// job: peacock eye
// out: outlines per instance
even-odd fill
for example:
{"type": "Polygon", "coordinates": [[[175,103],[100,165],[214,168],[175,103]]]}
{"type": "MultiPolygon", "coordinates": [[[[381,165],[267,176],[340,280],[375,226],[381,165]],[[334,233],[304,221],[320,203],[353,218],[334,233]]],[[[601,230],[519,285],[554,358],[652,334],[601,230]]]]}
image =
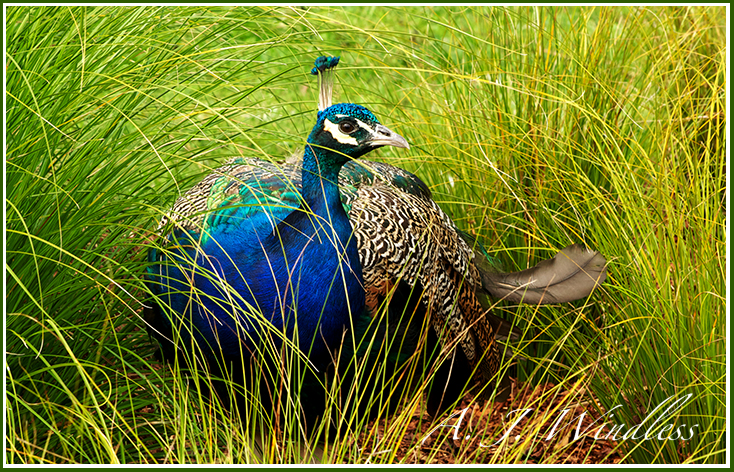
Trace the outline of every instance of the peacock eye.
{"type": "Polygon", "coordinates": [[[342,133],[346,134],[350,134],[356,130],[356,126],[353,123],[346,121],[339,123],[339,129],[342,133]]]}

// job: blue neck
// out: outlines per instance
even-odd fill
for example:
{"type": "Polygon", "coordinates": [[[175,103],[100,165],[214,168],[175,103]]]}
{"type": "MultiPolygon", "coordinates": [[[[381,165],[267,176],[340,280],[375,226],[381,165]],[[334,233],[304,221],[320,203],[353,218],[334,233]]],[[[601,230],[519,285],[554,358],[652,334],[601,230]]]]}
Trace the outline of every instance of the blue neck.
{"type": "Polygon", "coordinates": [[[326,218],[328,222],[335,217],[347,219],[341,203],[338,182],[338,176],[344,160],[343,156],[330,151],[307,144],[304,153],[302,172],[302,195],[310,210],[317,215],[326,218]]]}

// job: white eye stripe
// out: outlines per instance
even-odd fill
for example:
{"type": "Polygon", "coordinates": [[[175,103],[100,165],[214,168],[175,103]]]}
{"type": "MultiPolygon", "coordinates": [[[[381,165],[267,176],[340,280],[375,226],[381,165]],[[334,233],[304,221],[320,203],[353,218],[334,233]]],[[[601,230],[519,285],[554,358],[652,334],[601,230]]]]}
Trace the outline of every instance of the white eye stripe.
{"type": "MultiPolygon", "coordinates": [[[[359,145],[355,138],[341,132],[336,124],[332,122],[328,119],[324,119],[324,127],[325,131],[329,132],[336,141],[343,144],[359,145]]],[[[358,120],[356,121],[362,126],[360,121],[358,120]]]]}
{"type": "Polygon", "coordinates": [[[374,132],[371,126],[368,125],[357,119],[356,121],[357,121],[358,126],[366,130],[370,133],[373,134],[374,132]]]}

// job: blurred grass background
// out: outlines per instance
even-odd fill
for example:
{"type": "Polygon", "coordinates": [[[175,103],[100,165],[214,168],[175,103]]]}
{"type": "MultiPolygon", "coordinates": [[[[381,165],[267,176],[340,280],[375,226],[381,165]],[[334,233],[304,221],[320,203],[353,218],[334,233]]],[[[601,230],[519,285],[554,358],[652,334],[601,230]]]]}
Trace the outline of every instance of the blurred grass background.
{"type": "MultiPolygon", "coordinates": [[[[194,392],[169,368],[157,364],[139,312],[146,297],[143,281],[145,250],[153,244],[156,221],[177,196],[214,167],[237,155],[279,160],[302,148],[315,116],[317,85],[308,72],[316,55],[342,55],[334,100],[364,104],[412,144],[407,154],[385,149],[372,157],[412,171],[429,184],[437,201],[460,228],[473,234],[510,270],[525,269],[574,241],[598,250],[609,259],[609,279],[588,303],[539,309],[511,307],[525,336],[513,347],[524,356],[513,372],[522,383],[555,385],[602,414],[621,403],[615,421],[633,426],[672,396],[693,395],[686,404],[669,415],[667,423],[698,425],[692,440],[625,440],[617,445],[625,463],[723,463],[726,452],[726,11],[724,7],[109,7],[6,6],[6,270],[5,337],[6,463],[123,462],[294,462],[306,459],[277,438],[256,441],[251,417],[244,421],[194,392]]],[[[350,439],[340,439],[324,452],[326,461],[396,461],[395,455],[366,456],[350,439]]],[[[510,448],[489,457],[458,456],[456,461],[525,462],[528,451],[510,448]]],[[[404,420],[385,440],[399,442],[407,426],[404,420]]],[[[550,452],[542,461],[555,462],[559,457],[550,452]]]]}

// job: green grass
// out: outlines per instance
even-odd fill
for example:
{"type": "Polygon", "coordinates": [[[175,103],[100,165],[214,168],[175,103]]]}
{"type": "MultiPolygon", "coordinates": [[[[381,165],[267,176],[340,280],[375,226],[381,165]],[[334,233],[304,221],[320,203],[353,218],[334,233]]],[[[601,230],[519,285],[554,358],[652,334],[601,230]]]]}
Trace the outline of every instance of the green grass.
{"type": "MultiPolygon", "coordinates": [[[[236,155],[279,160],[302,147],[316,110],[316,85],[308,70],[319,54],[342,55],[334,100],[362,103],[412,143],[407,154],[385,149],[372,157],[412,170],[429,184],[442,208],[512,270],[524,268],[575,241],[598,250],[609,259],[609,279],[590,299],[570,306],[513,309],[524,335],[513,347],[525,357],[515,369],[520,382],[556,384],[550,395],[568,395],[568,402],[589,401],[589,412],[603,413],[622,403],[615,420],[632,426],[669,397],[692,394],[689,402],[669,416],[669,423],[699,425],[693,440],[620,440],[618,448],[627,463],[724,463],[726,456],[726,215],[725,104],[726,40],[724,7],[520,7],[514,8],[420,7],[298,8],[276,7],[15,7],[6,8],[6,463],[149,462],[296,462],[309,459],[294,422],[284,418],[284,432],[268,428],[256,408],[242,413],[224,408],[181,378],[177,368],[157,364],[140,313],[147,294],[143,282],[145,251],[154,244],[156,221],[178,195],[215,166],[236,155]]],[[[420,399],[413,396],[370,451],[352,436],[334,439],[317,451],[329,462],[392,461],[420,399]]],[[[522,462],[544,439],[538,428],[530,441],[479,457],[459,453],[457,461],[522,462]]],[[[560,460],[558,450],[542,457],[546,463],[560,460]]]]}

